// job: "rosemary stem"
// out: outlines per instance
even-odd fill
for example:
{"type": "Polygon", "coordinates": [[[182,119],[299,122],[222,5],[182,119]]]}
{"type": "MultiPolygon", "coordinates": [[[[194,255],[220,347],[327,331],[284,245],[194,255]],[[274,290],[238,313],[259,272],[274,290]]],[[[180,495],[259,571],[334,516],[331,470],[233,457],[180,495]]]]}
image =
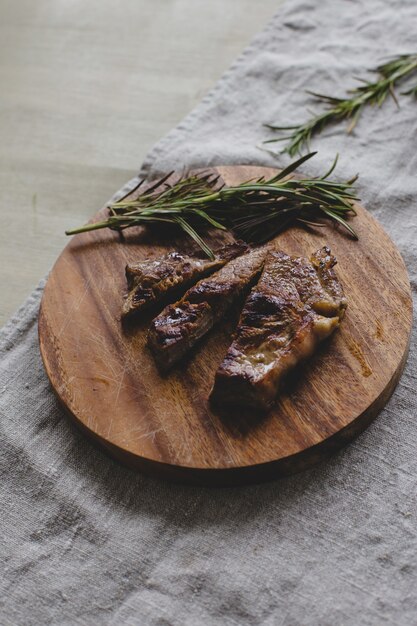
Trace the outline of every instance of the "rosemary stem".
{"type": "Polygon", "coordinates": [[[83,226],[74,229],[66,230],[65,233],[67,235],[74,235],[95,230],[102,229],[108,227],[109,227],[109,221],[111,220],[105,220],[107,221],[93,223],[89,223],[83,226]]]}
{"type": "Polygon", "coordinates": [[[344,227],[351,235],[356,236],[345,218],[355,215],[354,204],[356,197],[353,186],[356,179],[341,183],[328,180],[336,163],[320,178],[290,178],[293,171],[316,153],[311,153],[293,162],[279,173],[269,179],[261,178],[230,187],[217,185],[218,177],[210,174],[185,176],[170,186],[167,175],[155,183],[135,199],[130,201],[122,200],[108,207],[109,215],[107,220],[88,224],[66,231],[68,236],[104,228],[122,231],[128,227],[152,224],[158,227],[162,222],[175,228],[181,228],[212,259],[213,252],[200,233],[208,228],[231,229],[237,237],[241,237],[252,243],[264,242],[298,220],[307,220],[318,223],[330,219],[344,227]]]}
{"type": "MultiPolygon", "coordinates": [[[[309,147],[312,136],[320,132],[330,124],[339,122],[344,119],[350,120],[346,131],[350,134],[357,122],[365,106],[372,105],[381,106],[389,95],[398,104],[394,89],[398,82],[417,70],[417,53],[397,56],[373,70],[379,74],[378,79],[373,81],[363,81],[364,84],[348,91],[345,99],[308,91],[318,102],[326,103],[328,109],[321,113],[313,116],[305,122],[297,125],[279,126],[272,124],[265,125],[272,130],[282,132],[283,135],[265,141],[264,143],[272,143],[282,141],[289,141],[283,150],[292,156],[301,152],[303,147],[309,147]]],[[[402,93],[404,95],[417,95],[417,85],[402,93]]]]}

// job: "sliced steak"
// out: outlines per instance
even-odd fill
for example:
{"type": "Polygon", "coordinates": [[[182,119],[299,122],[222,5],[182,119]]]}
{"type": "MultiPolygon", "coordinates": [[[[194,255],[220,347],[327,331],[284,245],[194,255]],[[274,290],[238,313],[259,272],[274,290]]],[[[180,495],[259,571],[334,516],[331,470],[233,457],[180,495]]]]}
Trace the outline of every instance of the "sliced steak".
{"type": "Polygon", "coordinates": [[[267,410],[274,401],[284,376],[301,361],[312,355],[318,344],[332,333],[339,325],[347,305],[343,290],[332,268],[336,262],[327,247],[312,254],[311,263],[304,258],[290,257],[282,252],[271,252],[266,259],[262,275],[257,285],[253,288],[244,305],[234,340],[217,372],[211,396],[212,401],[220,407],[233,405],[252,409],[267,410]]]}
{"type": "Polygon", "coordinates": [[[220,248],[217,252],[215,260],[203,259],[183,255],[177,252],[170,253],[158,259],[146,260],[126,266],[126,276],[128,287],[128,294],[122,309],[122,318],[126,319],[146,310],[161,308],[170,301],[174,301],[192,285],[200,279],[209,275],[220,268],[231,259],[245,252],[249,247],[242,242],[236,242],[220,248]]]}
{"type": "Polygon", "coordinates": [[[235,303],[245,295],[260,276],[268,248],[260,248],[247,253],[227,263],[223,268],[208,278],[202,280],[188,290],[180,301],[167,307],[152,321],[148,336],[148,342],[158,366],[163,371],[169,369],[178,361],[216,324],[235,303]]]}

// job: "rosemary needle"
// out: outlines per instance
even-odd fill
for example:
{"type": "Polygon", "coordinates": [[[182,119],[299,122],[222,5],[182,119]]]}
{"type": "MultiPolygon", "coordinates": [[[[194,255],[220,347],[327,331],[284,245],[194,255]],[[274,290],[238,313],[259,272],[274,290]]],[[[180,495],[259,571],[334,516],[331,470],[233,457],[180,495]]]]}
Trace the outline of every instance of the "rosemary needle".
{"type": "Polygon", "coordinates": [[[185,175],[173,184],[168,183],[172,172],[157,181],[134,199],[123,198],[109,207],[109,215],[104,221],[88,224],[65,232],[69,235],[105,228],[121,231],[129,227],[150,224],[168,224],[181,229],[194,240],[209,257],[214,258],[214,254],[200,233],[207,227],[232,230],[237,236],[251,243],[263,243],[297,221],[315,226],[322,225],[329,219],[341,225],[356,240],[356,234],[346,219],[355,214],[354,203],[357,198],[353,185],[357,177],[341,184],[328,179],[337,163],[337,157],[328,172],[317,178],[292,178],[291,174],[303,163],[314,156],[314,152],[298,159],[276,175],[268,179],[263,177],[234,186],[219,186],[219,177],[211,174],[185,175]]]}
{"type": "MultiPolygon", "coordinates": [[[[284,136],[268,140],[263,143],[271,143],[281,141],[289,141],[283,151],[288,153],[292,156],[301,152],[302,148],[309,147],[312,136],[322,131],[326,126],[345,120],[350,121],[347,131],[351,132],[355,126],[365,106],[370,105],[381,106],[389,95],[399,105],[394,91],[395,84],[417,71],[417,53],[398,56],[372,70],[380,75],[375,82],[365,81],[360,81],[364,84],[347,92],[350,96],[339,98],[307,91],[316,101],[326,104],[328,108],[322,113],[315,115],[304,123],[291,126],[279,126],[272,124],[265,124],[265,126],[274,131],[285,132],[284,136]]],[[[417,96],[417,85],[402,94],[417,96]]]]}

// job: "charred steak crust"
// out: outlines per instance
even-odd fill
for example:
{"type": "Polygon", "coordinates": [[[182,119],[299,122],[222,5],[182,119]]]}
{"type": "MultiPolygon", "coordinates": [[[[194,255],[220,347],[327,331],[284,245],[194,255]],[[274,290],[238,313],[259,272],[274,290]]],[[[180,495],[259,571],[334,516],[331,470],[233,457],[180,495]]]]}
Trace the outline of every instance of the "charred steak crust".
{"type": "Polygon", "coordinates": [[[144,261],[126,266],[126,277],[128,288],[128,294],[122,308],[122,319],[128,319],[141,312],[160,306],[161,308],[170,300],[174,300],[199,279],[221,268],[225,263],[246,251],[249,247],[244,243],[239,241],[225,246],[217,250],[215,260],[203,259],[192,257],[175,252],[170,253],[158,259],[144,261]]]}
{"type": "Polygon", "coordinates": [[[313,254],[310,262],[303,258],[289,256],[282,252],[271,252],[267,256],[261,278],[246,300],[238,325],[235,338],[216,374],[211,400],[218,406],[232,405],[266,411],[274,401],[284,376],[302,360],[309,357],[315,350],[319,342],[329,336],[338,326],[346,308],[346,299],[333,269],[336,261],[327,247],[313,254]]]}
{"type": "Polygon", "coordinates": [[[260,275],[267,250],[266,248],[258,248],[228,262],[224,267],[208,278],[202,279],[185,293],[182,299],[174,304],[168,306],[152,321],[148,335],[148,343],[160,370],[165,371],[171,367],[187,353],[224,315],[237,301],[245,295],[260,275]]]}
{"type": "Polygon", "coordinates": [[[341,320],[347,307],[347,302],[342,285],[338,279],[333,268],[337,263],[336,257],[332,255],[329,247],[325,246],[312,254],[310,260],[315,269],[324,293],[327,295],[327,301],[333,303],[333,308],[324,307],[321,311],[317,300],[314,307],[316,311],[325,315],[333,312],[338,315],[341,320]]]}

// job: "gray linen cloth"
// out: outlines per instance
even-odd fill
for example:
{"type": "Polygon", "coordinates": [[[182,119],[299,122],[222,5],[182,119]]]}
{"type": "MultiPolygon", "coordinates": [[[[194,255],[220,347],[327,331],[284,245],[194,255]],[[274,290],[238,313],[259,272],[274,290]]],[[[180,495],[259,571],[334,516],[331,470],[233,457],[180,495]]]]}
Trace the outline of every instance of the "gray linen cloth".
{"type": "MultiPolygon", "coordinates": [[[[42,283],[1,332],[0,406],[1,452],[0,624],[11,625],[69,624],[190,625],[408,625],[417,623],[417,488],[416,350],[413,344],[407,367],[396,392],[376,421],[357,441],[322,465],[300,475],[263,485],[222,490],[170,485],[129,471],[95,449],[69,425],[50,388],[40,360],[37,336],[37,316],[42,283]]],[[[255,146],[269,134],[260,124],[265,121],[291,122],[305,119],[308,100],[304,88],[336,94],[355,84],[353,78],[388,54],[415,51],[417,38],[417,3],[413,0],[289,0],[198,107],[152,150],[143,167],[143,174],[154,174],[185,166],[230,163],[286,164],[288,158],[275,159],[255,146]]],[[[417,247],[416,197],[417,193],[417,103],[403,96],[400,111],[389,101],[382,110],[366,110],[354,134],[348,137],[335,126],[313,142],[320,154],[303,169],[313,175],[328,166],[337,151],[342,155],[337,173],[342,178],[360,172],[359,192],[366,206],[383,224],[402,251],[416,295],[417,247]]]]}

